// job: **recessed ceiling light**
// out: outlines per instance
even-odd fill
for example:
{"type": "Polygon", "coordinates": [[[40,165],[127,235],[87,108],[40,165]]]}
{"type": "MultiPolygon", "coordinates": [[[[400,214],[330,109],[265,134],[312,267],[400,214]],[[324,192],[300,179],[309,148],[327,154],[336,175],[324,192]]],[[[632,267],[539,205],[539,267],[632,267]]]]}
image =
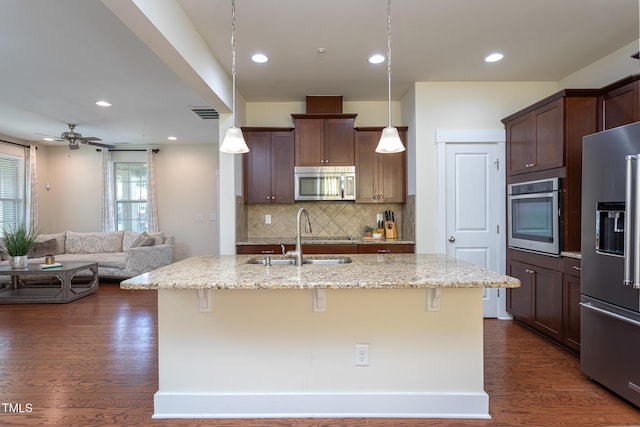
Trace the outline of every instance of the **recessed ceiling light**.
{"type": "Polygon", "coordinates": [[[261,53],[257,53],[253,55],[252,54],[251,60],[257,63],[264,63],[268,62],[269,58],[265,55],[261,53]]]}
{"type": "Polygon", "coordinates": [[[170,136],[166,139],[173,141],[177,140],[177,137],[173,136],[170,136]]]}
{"type": "Polygon", "coordinates": [[[96,105],[103,107],[108,107],[112,106],[112,104],[108,102],[103,100],[100,100],[96,102],[96,105]]]}
{"type": "Polygon", "coordinates": [[[54,141],[54,139],[52,138],[46,137],[44,138],[43,139],[43,140],[48,141],[54,141]]]}
{"type": "Polygon", "coordinates": [[[485,58],[485,62],[489,62],[490,63],[499,61],[503,59],[504,55],[500,53],[492,53],[485,58]]]}
{"type": "Polygon", "coordinates": [[[372,64],[378,64],[383,63],[386,59],[384,55],[379,54],[375,54],[370,57],[369,56],[368,62],[372,64]]]}

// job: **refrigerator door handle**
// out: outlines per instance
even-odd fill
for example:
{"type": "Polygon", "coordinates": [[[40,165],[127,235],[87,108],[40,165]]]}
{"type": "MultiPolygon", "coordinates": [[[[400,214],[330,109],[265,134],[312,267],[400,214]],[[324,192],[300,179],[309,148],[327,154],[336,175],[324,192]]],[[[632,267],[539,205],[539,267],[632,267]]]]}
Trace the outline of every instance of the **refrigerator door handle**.
{"type": "Polygon", "coordinates": [[[634,326],[640,327],[640,322],[618,314],[600,308],[592,305],[591,303],[586,303],[580,302],[579,305],[587,309],[595,311],[602,314],[630,324],[634,326]]]}
{"type": "Polygon", "coordinates": [[[632,266],[633,259],[635,256],[632,250],[632,246],[635,241],[636,231],[633,232],[633,237],[631,236],[632,226],[632,220],[635,214],[635,203],[633,189],[634,161],[638,159],[636,155],[629,155],[624,159],[626,160],[625,189],[625,203],[624,230],[624,276],[623,285],[628,286],[634,284],[633,275],[632,267],[637,263],[632,266]]]}

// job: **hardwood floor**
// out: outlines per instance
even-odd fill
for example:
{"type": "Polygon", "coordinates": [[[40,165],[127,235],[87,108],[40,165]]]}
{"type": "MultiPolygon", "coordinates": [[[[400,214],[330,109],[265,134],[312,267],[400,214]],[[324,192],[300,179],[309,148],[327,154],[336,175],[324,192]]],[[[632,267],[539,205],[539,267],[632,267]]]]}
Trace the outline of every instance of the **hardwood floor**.
{"type": "Polygon", "coordinates": [[[317,419],[197,420],[153,419],[153,395],[158,388],[157,367],[157,297],[155,291],[123,291],[114,283],[102,283],[98,293],[69,304],[35,305],[0,305],[0,425],[44,425],[87,426],[112,425],[149,426],[364,426],[371,427],[394,426],[406,427],[421,426],[605,426],[640,425],[640,411],[589,380],[579,370],[579,359],[514,322],[485,319],[485,390],[489,393],[491,420],[429,419],[317,419]]]}

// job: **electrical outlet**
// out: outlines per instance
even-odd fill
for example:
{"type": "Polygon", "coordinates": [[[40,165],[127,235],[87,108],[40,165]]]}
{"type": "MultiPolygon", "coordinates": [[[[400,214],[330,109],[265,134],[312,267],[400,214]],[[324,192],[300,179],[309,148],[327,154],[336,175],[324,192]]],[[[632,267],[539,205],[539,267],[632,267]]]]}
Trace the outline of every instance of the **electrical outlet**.
{"type": "Polygon", "coordinates": [[[265,224],[271,224],[271,216],[270,214],[266,214],[265,217],[265,224]]]}
{"type": "Polygon", "coordinates": [[[187,248],[185,247],[184,246],[181,250],[182,255],[186,257],[187,255],[187,248]]]}
{"type": "Polygon", "coordinates": [[[369,366],[369,348],[368,344],[356,344],[355,349],[355,366],[369,366]]]}

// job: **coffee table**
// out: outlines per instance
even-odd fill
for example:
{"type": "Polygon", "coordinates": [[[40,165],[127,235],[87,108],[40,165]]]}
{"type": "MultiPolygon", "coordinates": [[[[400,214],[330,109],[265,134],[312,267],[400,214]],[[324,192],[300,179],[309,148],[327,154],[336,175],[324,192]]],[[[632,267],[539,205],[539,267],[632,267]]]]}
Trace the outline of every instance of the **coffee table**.
{"type": "Polygon", "coordinates": [[[7,265],[0,266],[0,276],[11,276],[11,282],[0,286],[0,304],[29,303],[65,303],[73,301],[96,292],[98,288],[98,264],[94,262],[64,262],[62,267],[46,269],[41,268],[39,264],[31,263],[24,269],[13,269],[7,265]]]}

